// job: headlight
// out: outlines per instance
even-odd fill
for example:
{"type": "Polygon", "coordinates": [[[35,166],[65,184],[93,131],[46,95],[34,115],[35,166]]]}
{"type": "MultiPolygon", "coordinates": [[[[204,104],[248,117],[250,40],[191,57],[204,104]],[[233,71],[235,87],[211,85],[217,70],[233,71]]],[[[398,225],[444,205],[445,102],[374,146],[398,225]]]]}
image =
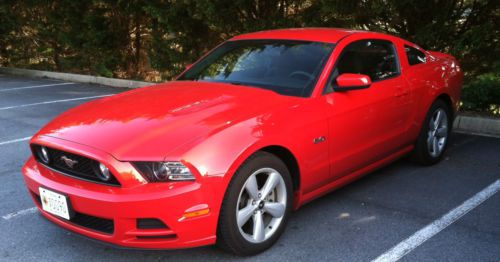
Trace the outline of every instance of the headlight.
{"type": "Polygon", "coordinates": [[[168,161],[170,162],[137,162],[133,163],[140,173],[150,182],[157,182],[180,181],[187,181],[195,179],[188,167],[180,162],[168,161]]]}

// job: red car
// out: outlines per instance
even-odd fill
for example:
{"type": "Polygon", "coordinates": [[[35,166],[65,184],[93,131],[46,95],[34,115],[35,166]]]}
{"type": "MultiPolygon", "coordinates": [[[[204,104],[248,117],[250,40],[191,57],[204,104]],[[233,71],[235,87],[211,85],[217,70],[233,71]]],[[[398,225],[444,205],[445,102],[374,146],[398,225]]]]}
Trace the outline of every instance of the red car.
{"type": "Polygon", "coordinates": [[[121,246],[140,248],[185,248],[217,243],[224,249],[240,255],[256,254],[272,246],[283,232],[291,212],[308,202],[410,153],[416,161],[426,165],[438,163],[446,148],[454,116],[458,106],[463,74],[457,62],[452,56],[425,50],[412,43],[396,37],[374,32],[313,28],[264,31],[237,36],[219,46],[191,66],[174,81],[138,89],[86,103],[62,114],[39,131],[30,142],[33,154],[22,169],[29,191],[43,216],[62,227],[89,237],[121,246]]]}

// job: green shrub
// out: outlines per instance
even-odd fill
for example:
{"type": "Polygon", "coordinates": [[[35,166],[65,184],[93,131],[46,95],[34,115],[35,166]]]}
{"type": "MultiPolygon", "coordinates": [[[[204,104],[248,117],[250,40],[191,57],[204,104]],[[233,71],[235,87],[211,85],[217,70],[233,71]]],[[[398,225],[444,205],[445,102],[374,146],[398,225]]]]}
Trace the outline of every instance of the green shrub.
{"type": "Polygon", "coordinates": [[[105,77],[113,77],[113,72],[106,67],[107,66],[102,63],[101,63],[94,65],[93,71],[98,74],[97,75],[105,77]]]}
{"type": "Polygon", "coordinates": [[[486,112],[492,114],[496,116],[500,116],[500,75],[497,73],[489,73],[480,75],[475,79],[471,81],[465,85],[462,94],[462,109],[466,111],[471,111],[486,112]]]}

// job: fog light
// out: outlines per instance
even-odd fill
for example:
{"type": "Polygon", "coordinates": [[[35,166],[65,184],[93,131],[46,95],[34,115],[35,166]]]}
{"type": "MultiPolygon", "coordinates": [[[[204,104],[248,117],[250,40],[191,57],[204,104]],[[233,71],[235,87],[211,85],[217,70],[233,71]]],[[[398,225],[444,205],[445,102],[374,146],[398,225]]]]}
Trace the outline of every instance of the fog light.
{"type": "Polygon", "coordinates": [[[104,164],[100,163],[99,164],[99,172],[97,172],[99,178],[104,181],[109,181],[111,177],[111,174],[109,170],[104,164]]]}

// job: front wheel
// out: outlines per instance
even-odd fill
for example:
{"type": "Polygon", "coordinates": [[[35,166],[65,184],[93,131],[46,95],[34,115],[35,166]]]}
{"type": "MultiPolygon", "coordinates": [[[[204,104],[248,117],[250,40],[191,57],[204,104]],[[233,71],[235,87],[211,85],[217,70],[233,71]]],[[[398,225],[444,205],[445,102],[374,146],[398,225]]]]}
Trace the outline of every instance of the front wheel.
{"type": "Polygon", "coordinates": [[[252,255],[266,250],[276,242],[284,230],[292,205],[292,185],[289,171],[283,162],[274,155],[264,152],[258,152],[248,159],[237,171],[229,184],[222,206],[219,221],[217,239],[218,245],[225,250],[240,255],[252,255]]]}
{"type": "Polygon", "coordinates": [[[446,149],[451,131],[452,126],[450,109],[446,103],[441,100],[437,100],[431,107],[424,122],[415,146],[413,157],[418,163],[425,165],[431,165],[440,161],[446,149]]]}

